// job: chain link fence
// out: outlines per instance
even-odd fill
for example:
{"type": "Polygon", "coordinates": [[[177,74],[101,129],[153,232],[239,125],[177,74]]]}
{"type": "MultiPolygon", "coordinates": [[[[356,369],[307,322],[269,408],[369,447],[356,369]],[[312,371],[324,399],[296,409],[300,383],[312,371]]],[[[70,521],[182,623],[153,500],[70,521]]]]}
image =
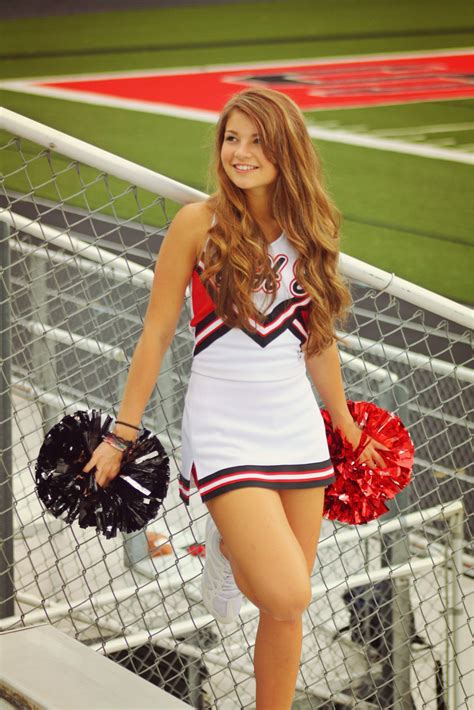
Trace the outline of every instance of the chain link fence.
{"type": "MultiPolygon", "coordinates": [[[[66,524],[43,509],[34,490],[34,464],[46,432],[66,414],[92,407],[117,415],[131,356],[141,331],[160,242],[178,203],[199,198],[198,193],[120,159],[13,115],[0,140],[4,171],[0,201],[0,352],[2,365],[0,387],[0,520],[2,541],[0,631],[48,622],[197,708],[254,708],[255,687],[252,658],[259,611],[247,602],[236,624],[221,626],[207,612],[199,595],[203,558],[190,547],[203,542],[207,511],[194,488],[188,510],[178,498],[181,417],[191,362],[190,309],[186,298],[175,336],[141,421],[159,437],[171,457],[171,485],[158,518],[144,531],[107,540],[92,530],[66,524]],[[160,554],[152,545],[152,532],[171,545],[160,554]]],[[[468,708],[472,679],[469,657],[469,594],[472,610],[473,560],[469,545],[474,524],[471,449],[473,380],[471,331],[467,326],[468,311],[452,304],[453,319],[444,310],[407,300],[351,276],[354,310],[340,350],[348,398],[370,400],[399,414],[411,433],[417,451],[412,483],[391,502],[389,514],[365,526],[352,527],[324,520],[312,582],[314,599],[304,614],[303,648],[294,709],[468,708]]]]}

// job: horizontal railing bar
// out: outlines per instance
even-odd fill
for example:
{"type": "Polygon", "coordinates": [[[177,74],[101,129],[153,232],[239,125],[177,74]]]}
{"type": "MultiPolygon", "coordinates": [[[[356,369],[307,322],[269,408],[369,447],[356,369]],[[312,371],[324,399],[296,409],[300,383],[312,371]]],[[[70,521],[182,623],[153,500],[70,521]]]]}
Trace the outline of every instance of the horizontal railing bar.
{"type": "Polygon", "coordinates": [[[399,277],[346,254],[341,254],[340,261],[341,271],[351,279],[360,281],[375,288],[379,291],[388,293],[400,299],[422,308],[465,327],[472,329],[474,325],[474,313],[472,309],[399,277]]]}
{"type": "Polygon", "coordinates": [[[16,213],[11,213],[4,211],[0,211],[0,221],[6,221],[15,231],[28,233],[71,253],[88,259],[103,267],[107,267],[111,270],[120,269],[119,278],[142,274],[148,284],[152,283],[153,271],[133,261],[120,256],[113,252],[91,244],[87,241],[74,236],[67,230],[63,230],[40,223],[39,219],[32,220],[16,213]]]}
{"type": "MultiPolygon", "coordinates": [[[[111,276],[119,280],[134,278],[150,288],[154,274],[151,269],[137,265],[129,260],[97,247],[91,247],[95,250],[92,254],[94,267],[90,265],[83,270],[97,271],[97,262],[105,275],[111,276]],[[105,264],[99,257],[100,253],[109,255],[114,262],[112,266],[105,264]],[[138,273],[134,268],[139,268],[138,273]]],[[[88,262],[84,255],[90,257],[88,250],[91,246],[86,242],[69,234],[66,238],[65,232],[56,228],[40,224],[36,222],[30,222],[25,226],[36,236],[50,240],[57,246],[74,250],[76,255],[79,251],[82,256],[75,257],[81,259],[80,267],[86,266],[88,262]]],[[[378,381],[396,381],[398,376],[371,363],[365,362],[356,356],[341,353],[341,358],[349,368],[373,378],[378,381]]],[[[31,255],[43,257],[49,261],[55,260],[60,263],[66,263],[70,258],[54,251],[47,251],[33,245],[17,244],[15,240],[10,240],[15,248],[31,255]]],[[[90,352],[101,354],[100,346],[91,339],[82,338],[70,335],[64,331],[65,335],[61,334],[58,329],[57,338],[59,342],[65,342],[65,338],[71,346],[75,337],[79,338],[77,342],[83,350],[88,350],[88,340],[91,340],[93,347],[90,352]]],[[[20,215],[14,214],[10,223],[17,228],[29,220],[20,215]]],[[[52,331],[44,332],[42,325],[37,324],[38,332],[48,337],[52,331]]],[[[110,359],[116,359],[113,349],[109,355],[110,359]]],[[[127,361],[124,354],[121,361],[127,361]]]]}
{"type": "MultiPolygon", "coordinates": [[[[168,222],[162,227],[150,224],[141,220],[139,221],[127,218],[122,222],[117,222],[116,216],[110,215],[100,211],[87,209],[78,205],[62,202],[60,206],[54,201],[41,196],[36,195],[34,191],[23,193],[13,190],[7,188],[6,193],[8,197],[13,197],[18,198],[11,202],[11,207],[18,202],[25,202],[28,198],[34,197],[35,206],[43,206],[48,208],[47,213],[60,210],[63,214],[69,214],[78,215],[84,218],[79,223],[91,220],[91,215],[97,223],[103,223],[114,226],[115,230],[125,226],[134,232],[145,238],[158,234],[164,236],[166,231],[168,222]]],[[[156,205],[160,202],[159,197],[156,202],[146,206],[145,211],[156,205]]],[[[75,227],[76,223],[69,226],[73,232],[79,231],[75,227]]],[[[137,252],[146,253],[138,247],[132,247],[136,248],[137,252]]],[[[99,239],[103,240],[105,236],[102,232],[99,239]]],[[[167,215],[163,211],[163,217],[167,219],[167,215]]],[[[110,243],[114,246],[117,244],[110,243]]]]}
{"type": "Polygon", "coordinates": [[[447,422],[448,423],[457,426],[463,426],[470,430],[474,430],[474,423],[464,416],[462,419],[453,415],[448,414],[442,410],[430,409],[419,404],[413,405],[408,404],[408,409],[423,415],[423,418],[429,418],[447,422]]]}
{"type": "Polygon", "coordinates": [[[437,374],[453,376],[464,381],[474,382],[474,371],[467,367],[448,362],[396,346],[378,342],[367,338],[339,332],[338,334],[346,341],[345,346],[358,351],[362,350],[366,354],[384,358],[389,362],[400,362],[401,364],[431,370],[437,374]]]}
{"type": "MultiPolygon", "coordinates": [[[[45,391],[36,384],[33,386],[26,380],[13,376],[12,381],[12,392],[21,399],[31,402],[46,404],[57,410],[66,414],[79,410],[84,410],[92,408],[102,409],[106,406],[99,402],[90,404],[68,396],[61,391],[59,395],[45,391]]],[[[168,451],[173,451],[173,444],[165,429],[159,433],[159,439],[168,451]]],[[[153,422],[148,416],[144,416],[143,421],[143,425],[153,431],[153,422]]]]}
{"type": "Polygon", "coordinates": [[[44,391],[36,384],[33,386],[26,380],[16,376],[12,376],[12,389],[13,393],[26,401],[31,402],[43,403],[59,410],[67,409],[75,407],[77,409],[86,409],[87,406],[85,402],[69,397],[61,392],[61,395],[44,391]]]}
{"type": "MultiPolygon", "coordinates": [[[[151,269],[144,268],[142,272],[136,273],[130,273],[128,266],[130,259],[123,257],[118,257],[112,268],[101,264],[101,272],[110,278],[120,281],[125,277],[138,282],[142,281],[145,286],[149,286],[153,277],[153,273],[151,269]],[[147,271],[151,273],[151,281],[150,275],[147,271]]],[[[10,243],[12,250],[21,251],[28,254],[33,253],[39,258],[43,258],[58,263],[68,263],[71,258],[56,250],[44,251],[35,246],[11,239],[10,243]]],[[[410,321],[404,321],[403,326],[410,329],[443,338],[447,337],[433,327],[410,321]]],[[[82,270],[97,273],[96,267],[86,259],[76,256],[74,260],[82,270]]],[[[36,222],[31,222],[31,230],[28,224],[24,231],[38,237],[44,238],[43,227],[36,222]]],[[[377,315],[378,321],[400,325],[400,321],[380,311],[377,315]]],[[[373,318],[374,313],[360,307],[355,301],[353,308],[355,313],[373,318]]],[[[450,337],[459,342],[468,343],[468,337],[451,332],[450,337]]],[[[81,241],[80,237],[72,229],[69,233],[72,239],[80,240],[81,245],[89,243],[81,241]]],[[[58,236],[65,231],[57,230],[58,236]]],[[[12,213],[16,219],[18,215],[12,213]]],[[[52,226],[48,229],[57,229],[52,226]]]]}
{"type": "Polygon", "coordinates": [[[362,526],[358,526],[355,530],[351,529],[347,530],[339,529],[328,538],[323,539],[318,543],[318,547],[330,546],[334,545],[333,536],[337,543],[346,544],[347,542],[358,541],[376,535],[385,534],[395,531],[401,531],[405,532],[407,528],[423,525],[433,521],[441,517],[446,520],[465,511],[461,500],[456,500],[451,502],[441,504],[425,509],[406,514],[380,522],[376,520],[367,523],[362,526]]]}
{"type": "MultiPolygon", "coordinates": [[[[399,330],[402,324],[404,330],[407,329],[422,333],[424,336],[429,335],[446,340],[447,335],[445,334],[436,327],[413,320],[409,317],[405,319],[394,317],[382,310],[377,312],[377,321],[396,326],[399,330]]],[[[365,317],[371,323],[374,319],[374,311],[371,311],[358,304],[364,297],[354,302],[353,309],[357,315],[365,317]]],[[[461,343],[471,343],[466,332],[462,333],[449,332],[449,339],[461,343]]],[[[360,285],[366,287],[365,283],[360,285]]]]}
{"type": "MultiPolygon", "coordinates": [[[[87,242],[71,235],[66,235],[64,231],[34,222],[18,214],[7,215],[7,220],[14,228],[24,231],[26,227],[29,232],[41,238],[45,238],[55,244],[100,264],[101,268],[106,269],[111,273],[117,270],[117,278],[121,278],[133,276],[146,286],[151,286],[153,279],[153,271],[113,253],[91,245],[87,242]],[[104,264],[103,256],[108,256],[113,264],[104,264]]],[[[347,346],[358,350],[362,348],[366,351],[371,350],[373,354],[382,357],[386,357],[390,354],[392,360],[406,359],[409,366],[425,367],[439,374],[455,375],[459,378],[474,383],[474,370],[453,364],[411,351],[407,351],[392,345],[384,344],[369,339],[338,332],[347,342],[347,346]]]]}
{"type": "MultiPolygon", "coordinates": [[[[414,572],[421,572],[430,569],[439,564],[443,564],[447,561],[443,555],[414,560],[409,563],[405,563],[393,568],[384,567],[365,573],[359,573],[339,578],[329,586],[321,582],[312,587],[312,598],[319,598],[329,592],[359,586],[363,584],[372,584],[383,579],[392,578],[412,577],[414,572]]],[[[136,647],[146,641],[151,641],[192,633],[205,626],[211,621],[215,622],[214,617],[208,613],[198,616],[194,616],[189,620],[169,624],[166,628],[160,628],[143,631],[116,639],[92,645],[91,649],[108,654],[128,648],[136,647]]],[[[253,603],[248,601],[243,604],[239,613],[241,617],[245,618],[256,613],[256,608],[253,603]]]]}
{"type": "MultiPolygon", "coordinates": [[[[320,540],[318,547],[333,547],[335,543],[342,544],[398,530],[405,532],[407,527],[413,527],[433,521],[440,517],[446,520],[465,511],[461,500],[456,501],[400,516],[381,523],[374,521],[358,527],[355,531],[337,530],[328,538],[320,540]]],[[[181,574],[177,573],[161,580],[159,588],[152,578],[142,588],[128,587],[116,591],[90,595],[82,600],[59,604],[50,613],[51,617],[57,618],[71,611],[76,611],[98,606],[125,601],[138,593],[142,595],[149,594],[160,594],[162,590],[179,588],[183,581],[181,574]]],[[[350,576],[339,581],[329,587],[322,582],[314,588],[324,592],[335,589],[343,583],[347,583],[348,588],[363,583],[359,581],[359,577],[367,578],[367,573],[350,576]],[[348,581],[353,578],[357,580],[353,584],[348,581]]],[[[0,620],[0,629],[5,628],[22,620],[23,616],[13,616],[0,620]]],[[[410,563],[411,567],[404,571],[399,568],[380,568],[384,570],[388,570],[387,574],[398,576],[411,573],[414,563],[410,563]]],[[[44,617],[45,612],[40,610],[28,614],[32,623],[44,617]]],[[[380,570],[375,570],[370,576],[379,574],[380,570]]],[[[431,566],[434,558],[430,558],[431,566]]],[[[441,555],[439,560],[445,559],[441,555]]],[[[415,562],[423,562],[422,559],[415,562]]]]}
{"type": "MultiPolygon", "coordinates": [[[[458,479],[472,486],[474,482],[473,478],[468,476],[458,469],[452,469],[437,463],[436,461],[427,460],[417,456],[415,456],[415,463],[427,469],[431,469],[433,471],[444,474],[449,477],[458,479]]],[[[468,440],[461,445],[467,445],[472,442],[468,440]]]]}
{"type": "MultiPolygon", "coordinates": [[[[338,578],[329,584],[322,582],[312,586],[312,598],[319,598],[329,592],[365,585],[370,585],[388,578],[393,579],[407,577],[413,577],[414,573],[421,572],[446,563],[446,558],[444,554],[436,555],[431,555],[426,558],[420,558],[392,567],[385,566],[368,572],[357,573],[338,578]]],[[[153,590],[135,587],[119,590],[113,593],[92,595],[80,602],[73,603],[54,604],[43,609],[12,616],[0,620],[0,629],[5,630],[18,623],[24,623],[26,619],[33,625],[45,619],[49,621],[63,617],[70,612],[76,614],[87,609],[94,609],[112,603],[116,604],[138,594],[142,596],[152,593],[159,594],[160,590],[157,586],[153,590]]],[[[109,653],[139,644],[146,640],[150,640],[152,636],[165,638],[174,635],[171,626],[164,629],[152,630],[141,632],[106,642],[105,648],[100,644],[95,645],[92,650],[102,650],[109,653]]],[[[200,616],[195,616],[189,621],[177,622],[180,628],[179,635],[190,633],[216,619],[210,613],[200,616]]],[[[241,608],[240,615],[244,617],[255,614],[256,608],[252,603],[247,601],[241,608]]],[[[169,587],[162,583],[161,588],[169,587]]],[[[448,564],[453,561],[448,559],[448,564]]]]}
{"type": "MultiPolygon", "coordinates": [[[[77,266],[79,271],[97,274],[98,272],[97,262],[84,257],[77,253],[72,256],[58,250],[48,249],[23,242],[19,242],[14,239],[10,239],[10,245],[12,250],[22,253],[27,256],[33,256],[36,258],[45,260],[49,263],[53,263],[61,265],[77,266]]],[[[128,268],[128,264],[137,262],[132,262],[124,257],[118,257],[112,266],[100,263],[100,274],[110,279],[113,279],[120,283],[125,279],[130,282],[148,287],[152,284],[153,272],[147,267],[142,267],[142,271],[134,273],[128,268]]],[[[39,227],[38,232],[35,236],[42,236],[40,233],[41,227],[39,227]]]]}
{"type": "Polygon", "coordinates": [[[356,372],[364,375],[379,382],[387,382],[389,385],[399,380],[398,376],[387,369],[369,362],[363,359],[345,352],[343,350],[339,350],[340,359],[345,366],[356,372]]]}
{"type": "Polygon", "coordinates": [[[107,359],[121,363],[126,363],[128,362],[125,352],[121,347],[115,346],[111,346],[96,339],[84,336],[56,327],[51,326],[43,322],[19,319],[17,323],[36,335],[42,336],[54,342],[69,346],[73,346],[90,353],[100,355],[107,359]]]}

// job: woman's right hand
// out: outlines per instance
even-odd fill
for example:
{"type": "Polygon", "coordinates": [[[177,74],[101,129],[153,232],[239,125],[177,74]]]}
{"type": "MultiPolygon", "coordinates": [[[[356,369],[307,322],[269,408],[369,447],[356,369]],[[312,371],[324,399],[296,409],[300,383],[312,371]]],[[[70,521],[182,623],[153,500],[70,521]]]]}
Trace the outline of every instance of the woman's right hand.
{"type": "Polygon", "coordinates": [[[105,489],[118,474],[121,467],[123,452],[116,449],[103,440],[95,449],[90,459],[82,470],[87,473],[96,466],[95,479],[97,484],[105,489]]]}

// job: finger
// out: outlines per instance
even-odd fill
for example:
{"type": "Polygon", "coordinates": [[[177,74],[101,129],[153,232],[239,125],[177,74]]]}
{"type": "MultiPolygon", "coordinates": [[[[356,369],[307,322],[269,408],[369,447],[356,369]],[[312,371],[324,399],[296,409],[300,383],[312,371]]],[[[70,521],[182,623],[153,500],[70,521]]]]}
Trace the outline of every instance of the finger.
{"type": "Polygon", "coordinates": [[[107,477],[104,473],[103,471],[96,471],[95,478],[97,485],[103,488],[107,487],[107,477]]]}
{"type": "Polygon", "coordinates": [[[367,453],[367,457],[365,462],[372,468],[386,468],[386,464],[382,456],[375,451],[376,450],[372,450],[367,453]]]}
{"type": "Polygon", "coordinates": [[[109,471],[106,472],[102,470],[97,476],[96,474],[96,482],[103,488],[104,488],[108,487],[114,478],[114,474],[109,471]]]}
{"type": "Polygon", "coordinates": [[[390,447],[383,444],[382,443],[375,440],[373,440],[373,446],[380,450],[386,450],[386,451],[390,450],[390,447]]]}
{"type": "Polygon", "coordinates": [[[88,472],[95,466],[95,461],[91,458],[83,468],[82,471],[87,473],[88,472]]]}

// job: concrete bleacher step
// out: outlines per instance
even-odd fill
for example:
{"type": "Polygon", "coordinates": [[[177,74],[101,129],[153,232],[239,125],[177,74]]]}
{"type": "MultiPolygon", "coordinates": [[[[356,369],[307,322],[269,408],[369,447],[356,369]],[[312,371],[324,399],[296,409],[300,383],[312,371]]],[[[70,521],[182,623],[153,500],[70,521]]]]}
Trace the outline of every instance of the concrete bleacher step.
{"type": "Polygon", "coordinates": [[[5,701],[3,707],[20,707],[30,710],[163,710],[184,710],[192,707],[130,671],[49,624],[35,626],[0,633],[0,702],[5,701]]]}

